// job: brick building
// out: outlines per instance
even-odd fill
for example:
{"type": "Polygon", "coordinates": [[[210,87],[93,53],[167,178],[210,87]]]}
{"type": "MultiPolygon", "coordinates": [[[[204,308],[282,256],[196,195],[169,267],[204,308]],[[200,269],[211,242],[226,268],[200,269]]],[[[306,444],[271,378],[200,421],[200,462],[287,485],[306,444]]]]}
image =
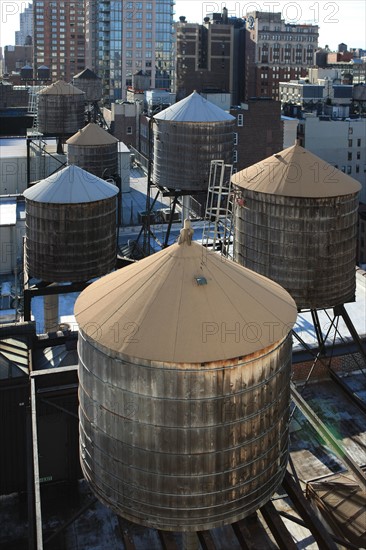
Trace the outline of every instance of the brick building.
{"type": "Polygon", "coordinates": [[[182,16],[176,26],[176,76],[175,89],[178,101],[189,95],[195,90],[199,92],[206,92],[212,90],[219,92],[231,94],[231,104],[236,104],[243,100],[243,92],[244,86],[242,78],[243,74],[241,68],[244,62],[244,45],[245,41],[244,34],[244,20],[235,18],[228,18],[224,7],[223,14],[213,14],[205,19],[204,24],[192,23],[187,23],[182,16]]]}
{"type": "Polygon", "coordinates": [[[69,82],[73,76],[85,68],[85,27],[84,0],[61,1],[57,0],[34,0],[33,6],[34,28],[34,65],[35,69],[43,65],[49,66],[52,82],[61,79],[69,82]]]}
{"type": "Polygon", "coordinates": [[[280,102],[267,98],[252,98],[239,107],[230,109],[230,114],[236,117],[236,124],[234,140],[234,150],[233,163],[234,171],[239,171],[259,162],[283,149],[283,124],[281,118],[281,106],[280,102]]]}
{"type": "Polygon", "coordinates": [[[32,65],[32,60],[33,50],[32,46],[17,46],[9,45],[4,47],[4,73],[8,73],[10,75],[13,73],[20,73],[20,69],[26,65],[32,65]]]}
{"type": "Polygon", "coordinates": [[[247,29],[245,51],[246,60],[245,67],[246,97],[270,97],[279,100],[279,82],[294,80],[306,76],[308,66],[314,65],[314,54],[317,49],[319,32],[317,25],[301,24],[288,24],[281,17],[281,13],[263,12],[255,11],[247,14],[247,29]]]}

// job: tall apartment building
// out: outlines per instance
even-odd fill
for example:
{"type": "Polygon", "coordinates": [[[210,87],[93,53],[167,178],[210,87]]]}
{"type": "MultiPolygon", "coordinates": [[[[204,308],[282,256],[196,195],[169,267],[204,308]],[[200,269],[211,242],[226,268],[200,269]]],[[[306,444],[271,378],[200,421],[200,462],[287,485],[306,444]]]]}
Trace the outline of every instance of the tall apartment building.
{"type": "Polygon", "coordinates": [[[206,92],[213,91],[231,94],[231,104],[238,104],[243,98],[244,87],[243,76],[245,33],[244,19],[228,18],[226,7],[222,14],[216,13],[207,16],[202,24],[186,22],[183,16],[176,25],[176,72],[175,89],[178,100],[187,96],[195,90],[199,92],[206,92]]]}
{"type": "Polygon", "coordinates": [[[85,4],[86,22],[86,36],[87,66],[94,70],[103,81],[104,93],[104,102],[108,104],[120,99],[125,99],[128,87],[132,85],[132,78],[133,74],[142,70],[150,76],[152,88],[170,89],[172,78],[173,15],[174,0],[131,1],[93,0],[86,0],[85,4]]]}
{"type": "Polygon", "coordinates": [[[247,97],[270,97],[279,100],[279,83],[291,80],[296,80],[306,75],[307,67],[314,65],[314,55],[318,45],[319,27],[315,25],[286,23],[279,13],[253,11],[247,14],[247,23],[245,75],[247,97]]]}
{"type": "Polygon", "coordinates": [[[28,45],[32,44],[33,34],[33,7],[30,2],[28,5],[20,15],[19,17],[20,23],[20,30],[15,32],[15,45],[21,46],[28,45]]]}
{"type": "Polygon", "coordinates": [[[70,81],[73,76],[85,68],[85,25],[84,0],[34,0],[33,5],[34,37],[33,41],[34,47],[34,69],[42,65],[49,67],[52,81],[60,79],[70,81]]]}

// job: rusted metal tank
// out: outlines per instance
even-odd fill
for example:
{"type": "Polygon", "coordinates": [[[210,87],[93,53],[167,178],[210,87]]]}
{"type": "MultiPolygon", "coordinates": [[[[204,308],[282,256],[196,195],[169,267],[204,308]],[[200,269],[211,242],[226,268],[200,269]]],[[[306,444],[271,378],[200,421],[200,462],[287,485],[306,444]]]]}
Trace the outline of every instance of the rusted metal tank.
{"type": "Polygon", "coordinates": [[[287,292],[275,283],[190,241],[188,227],[181,232],[180,243],[105,277],[94,283],[79,296],[75,306],[75,313],[79,328],[80,456],[84,474],[98,498],[120,515],[134,522],[164,530],[193,531],[209,529],[235,521],[248,515],[269,500],[282,481],[287,464],[290,391],[291,339],[290,331],[296,319],[296,305],[287,292]]]}
{"type": "Polygon", "coordinates": [[[75,166],[69,166],[24,191],[26,201],[26,259],[29,275],[50,282],[83,281],[108,273],[114,269],[116,258],[116,203],[117,187],[75,166]]]}
{"type": "Polygon", "coordinates": [[[38,92],[38,100],[37,121],[39,131],[45,134],[51,134],[55,136],[59,136],[72,135],[80,128],[84,126],[84,113],[85,93],[77,88],[60,80],[38,92]]]}
{"type": "Polygon", "coordinates": [[[239,263],[277,282],[291,294],[300,309],[309,308],[313,309],[330,307],[353,301],[355,293],[355,278],[358,194],[362,186],[356,181],[297,144],[261,162],[233,175],[232,182],[236,197],[235,220],[234,259],[239,263]]]}
{"type": "Polygon", "coordinates": [[[210,161],[219,159],[230,164],[233,159],[234,129],[235,118],[220,108],[205,99],[195,91],[191,95],[159,113],[153,117],[153,133],[154,143],[152,180],[157,186],[175,190],[194,191],[207,191],[209,181],[210,161]]]}
{"type": "Polygon", "coordinates": [[[66,141],[68,148],[67,153],[68,163],[76,165],[101,178],[106,178],[118,174],[118,139],[111,135],[98,125],[94,123],[90,123],[80,130],[66,141]]]}

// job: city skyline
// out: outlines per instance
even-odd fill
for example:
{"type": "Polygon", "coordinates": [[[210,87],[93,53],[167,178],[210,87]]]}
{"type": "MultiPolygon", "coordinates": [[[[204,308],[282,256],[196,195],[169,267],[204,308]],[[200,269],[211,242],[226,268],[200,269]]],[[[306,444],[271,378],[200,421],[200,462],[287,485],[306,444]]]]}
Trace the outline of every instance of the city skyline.
{"type": "MultiPolygon", "coordinates": [[[[281,12],[283,18],[289,22],[297,23],[302,22],[318,24],[320,29],[319,44],[322,48],[328,44],[331,50],[336,50],[339,43],[344,42],[350,47],[366,49],[366,3],[362,0],[340,0],[336,2],[303,0],[295,2],[281,1],[257,1],[251,2],[221,1],[176,0],[174,20],[178,20],[180,15],[185,15],[188,21],[201,23],[206,14],[215,11],[221,11],[224,6],[228,7],[229,16],[243,17],[248,10],[252,11],[256,9],[263,11],[281,12]]],[[[15,45],[15,31],[19,30],[19,15],[27,6],[30,0],[2,0],[0,7],[0,46],[15,45]]]]}

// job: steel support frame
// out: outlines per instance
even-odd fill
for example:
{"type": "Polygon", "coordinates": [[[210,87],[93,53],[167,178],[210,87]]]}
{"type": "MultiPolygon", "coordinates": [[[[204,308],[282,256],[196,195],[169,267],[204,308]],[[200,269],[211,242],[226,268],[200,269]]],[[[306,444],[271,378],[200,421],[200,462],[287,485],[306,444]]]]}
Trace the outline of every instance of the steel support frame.
{"type": "Polygon", "coordinates": [[[80,292],[89,286],[92,282],[83,282],[71,283],[67,285],[63,285],[55,283],[43,282],[44,281],[32,285],[26,284],[24,287],[24,321],[31,321],[31,301],[33,297],[65,294],[77,292],[80,292]]]}
{"type": "Polygon", "coordinates": [[[31,182],[31,173],[30,169],[31,165],[31,152],[32,146],[36,148],[41,152],[50,157],[55,159],[60,165],[53,172],[48,175],[48,177],[55,173],[63,167],[67,165],[67,161],[63,162],[45,149],[40,147],[36,142],[42,139],[55,139],[57,143],[57,147],[59,150],[59,144],[60,136],[57,136],[45,134],[40,134],[39,136],[35,135],[26,137],[27,151],[27,187],[29,187],[31,182]]]}
{"type": "Polygon", "coordinates": [[[320,435],[326,443],[343,463],[344,463],[354,476],[356,481],[362,489],[364,491],[366,491],[366,475],[360,467],[355,462],[340,442],[336,440],[336,439],[331,432],[306,402],[302,396],[297,391],[294,385],[291,382],[291,395],[292,399],[295,404],[314,428],[320,435]]]}
{"type": "MultiPolygon", "coordinates": [[[[366,360],[366,347],[356,330],[354,325],[346,309],[344,304],[342,304],[332,308],[328,308],[304,310],[299,309],[299,313],[310,311],[312,317],[314,328],[319,346],[318,353],[325,355],[328,350],[331,351],[335,345],[329,346],[326,345],[330,329],[325,337],[322,332],[318,314],[318,312],[327,309],[333,309],[334,318],[332,323],[334,326],[334,319],[341,317],[346,325],[350,333],[354,343],[365,360],[366,360]]],[[[311,349],[310,346],[306,346],[301,338],[293,331],[293,333],[302,344],[307,347],[308,352],[311,349]]]]}
{"type": "Polygon", "coordinates": [[[320,550],[337,550],[337,546],[334,542],[330,535],[326,530],[320,520],[312,509],[310,504],[306,499],[302,492],[301,488],[295,482],[289,472],[286,472],[282,485],[301,517],[305,520],[306,526],[311,532],[318,545],[320,550]]]}
{"type": "Polygon", "coordinates": [[[268,501],[265,505],[260,508],[260,512],[261,512],[264,518],[278,545],[280,550],[297,550],[297,546],[287,528],[278,513],[275,507],[271,501],[268,501]]]}
{"type": "MultiPolygon", "coordinates": [[[[331,533],[329,533],[329,534],[332,539],[336,544],[340,545],[348,550],[360,550],[359,547],[353,544],[348,541],[341,539],[331,533]]],[[[278,511],[279,515],[288,520],[302,527],[307,528],[306,524],[303,520],[296,517],[284,511],[278,511]]]]}

